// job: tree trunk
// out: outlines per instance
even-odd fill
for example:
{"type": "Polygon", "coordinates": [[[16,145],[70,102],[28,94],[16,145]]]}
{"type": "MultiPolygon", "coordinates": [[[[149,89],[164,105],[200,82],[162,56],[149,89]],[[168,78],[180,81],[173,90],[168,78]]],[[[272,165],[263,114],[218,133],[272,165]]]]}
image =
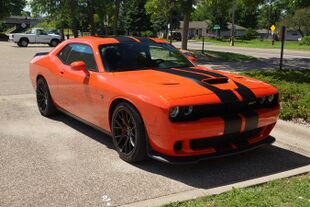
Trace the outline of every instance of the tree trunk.
{"type": "Polygon", "coordinates": [[[182,48],[183,50],[187,50],[188,33],[189,25],[190,16],[190,12],[186,12],[184,15],[182,35],[182,48]]]}
{"type": "Polygon", "coordinates": [[[70,5],[67,6],[70,6],[71,4],[70,15],[70,20],[71,18],[70,24],[71,22],[70,26],[73,34],[75,38],[78,37],[78,31],[79,23],[76,17],[76,14],[78,10],[77,5],[78,4],[77,0],[73,0],[69,1],[70,5]]]}
{"type": "Polygon", "coordinates": [[[118,31],[118,27],[119,13],[121,0],[115,0],[115,6],[114,17],[113,30],[113,34],[116,35],[117,35],[118,31]]]}
{"type": "Polygon", "coordinates": [[[61,20],[60,31],[61,40],[64,41],[65,40],[64,29],[64,22],[65,21],[61,20]]]}
{"type": "Polygon", "coordinates": [[[87,0],[88,9],[88,13],[90,26],[90,33],[93,37],[96,33],[96,30],[94,20],[94,9],[93,5],[92,0],[87,0]]]}

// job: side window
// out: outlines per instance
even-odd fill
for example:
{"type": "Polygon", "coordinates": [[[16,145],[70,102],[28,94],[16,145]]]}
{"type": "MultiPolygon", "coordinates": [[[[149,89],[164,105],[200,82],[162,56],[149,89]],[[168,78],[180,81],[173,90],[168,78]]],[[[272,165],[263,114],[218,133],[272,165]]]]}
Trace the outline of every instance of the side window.
{"type": "Polygon", "coordinates": [[[67,64],[67,62],[68,56],[71,50],[71,45],[68,45],[66,46],[59,52],[57,56],[62,62],[62,63],[67,64]]]}
{"type": "Polygon", "coordinates": [[[67,65],[69,65],[73,62],[78,61],[83,61],[86,65],[86,69],[92,71],[98,72],[97,67],[92,49],[92,48],[86,45],[80,44],[71,44],[72,48],[68,58],[66,62],[67,65]]]}
{"type": "Polygon", "coordinates": [[[47,35],[47,33],[43,30],[38,29],[37,32],[38,35],[47,35]]]}
{"type": "Polygon", "coordinates": [[[178,60],[175,54],[175,53],[172,52],[164,48],[159,46],[155,46],[151,45],[149,48],[150,53],[151,57],[152,60],[161,59],[172,61],[174,61],[178,60]]]}

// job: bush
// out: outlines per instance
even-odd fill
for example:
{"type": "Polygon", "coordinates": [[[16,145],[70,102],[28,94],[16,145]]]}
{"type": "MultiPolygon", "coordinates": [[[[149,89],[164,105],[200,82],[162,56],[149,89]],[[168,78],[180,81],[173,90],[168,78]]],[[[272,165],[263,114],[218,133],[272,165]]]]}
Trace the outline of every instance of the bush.
{"type": "Polygon", "coordinates": [[[148,30],[141,32],[141,36],[144,37],[156,37],[157,36],[155,32],[148,30]]]}
{"type": "Polygon", "coordinates": [[[304,36],[300,42],[299,44],[302,45],[310,45],[310,36],[304,36]]]}
{"type": "Polygon", "coordinates": [[[244,39],[248,40],[255,39],[256,39],[258,34],[255,29],[251,28],[248,28],[245,33],[244,39]]]}

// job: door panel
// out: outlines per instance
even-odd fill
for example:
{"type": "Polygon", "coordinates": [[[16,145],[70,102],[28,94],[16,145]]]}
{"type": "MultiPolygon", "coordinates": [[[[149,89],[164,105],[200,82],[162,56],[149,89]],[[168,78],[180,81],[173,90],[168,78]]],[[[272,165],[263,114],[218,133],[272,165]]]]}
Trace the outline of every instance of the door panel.
{"type": "Polygon", "coordinates": [[[71,113],[87,121],[100,127],[100,124],[102,127],[102,119],[98,118],[103,116],[103,102],[102,95],[98,90],[96,86],[98,86],[99,82],[97,77],[99,73],[94,71],[96,70],[96,64],[95,60],[92,60],[93,55],[91,50],[87,49],[83,49],[83,45],[76,46],[73,45],[66,61],[64,62],[67,64],[62,64],[59,71],[58,86],[57,92],[59,96],[59,104],[62,108],[71,113]],[[71,69],[70,64],[75,61],[82,61],[86,62],[86,65],[89,70],[88,71],[77,71],[71,69]]]}

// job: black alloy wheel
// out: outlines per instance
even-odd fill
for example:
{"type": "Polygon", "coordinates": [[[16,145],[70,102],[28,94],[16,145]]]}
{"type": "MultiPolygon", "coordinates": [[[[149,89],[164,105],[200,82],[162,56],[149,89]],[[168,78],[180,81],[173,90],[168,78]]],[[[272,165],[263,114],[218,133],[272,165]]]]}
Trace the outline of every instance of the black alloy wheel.
{"type": "Polygon", "coordinates": [[[143,122],[139,114],[133,106],[128,103],[124,102],[117,105],[113,113],[111,122],[112,130],[112,134],[113,142],[117,151],[119,154],[120,158],[128,162],[138,162],[143,160],[147,157],[146,154],[146,134],[143,122]]]}
{"type": "Polygon", "coordinates": [[[56,109],[52,100],[49,90],[48,86],[44,78],[43,79],[42,77],[37,80],[36,95],[37,103],[40,113],[44,116],[51,116],[55,114],[56,113],[56,109]]]}

